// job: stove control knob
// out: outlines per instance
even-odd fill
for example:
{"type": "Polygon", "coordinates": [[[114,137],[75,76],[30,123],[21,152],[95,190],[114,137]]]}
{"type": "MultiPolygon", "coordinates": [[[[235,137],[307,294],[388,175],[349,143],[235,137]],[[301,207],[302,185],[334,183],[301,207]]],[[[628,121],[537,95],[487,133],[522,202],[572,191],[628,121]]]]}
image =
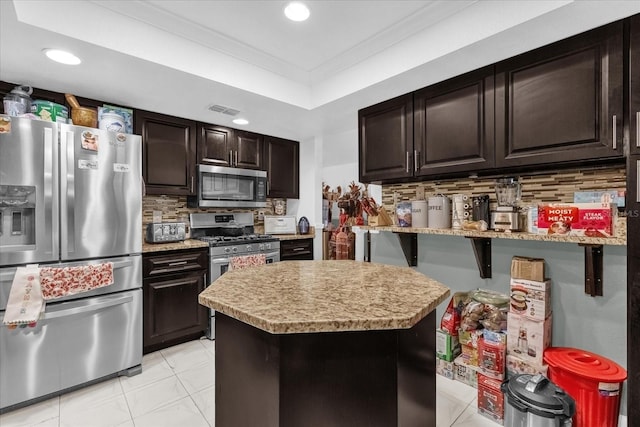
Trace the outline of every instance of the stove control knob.
{"type": "Polygon", "coordinates": [[[226,253],[230,253],[231,249],[229,247],[225,247],[227,248],[224,248],[224,252],[226,253]]]}
{"type": "Polygon", "coordinates": [[[246,251],[249,252],[253,251],[252,250],[252,246],[251,245],[247,245],[246,247],[246,251]]]}
{"type": "Polygon", "coordinates": [[[267,249],[271,249],[271,243],[265,243],[265,248],[267,249]]]}
{"type": "Polygon", "coordinates": [[[238,248],[234,246],[233,248],[232,246],[232,252],[235,253],[238,251],[238,248]]]}
{"type": "Polygon", "coordinates": [[[259,250],[264,250],[265,246],[264,244],[259,244],[258,246],[259,250]]]}

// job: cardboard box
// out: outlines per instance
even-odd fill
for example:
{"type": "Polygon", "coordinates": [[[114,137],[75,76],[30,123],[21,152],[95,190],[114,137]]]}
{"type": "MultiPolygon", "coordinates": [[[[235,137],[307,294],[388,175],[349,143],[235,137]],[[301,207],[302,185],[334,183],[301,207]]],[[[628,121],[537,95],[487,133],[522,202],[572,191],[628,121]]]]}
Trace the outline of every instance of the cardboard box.
{"type": "Polygon", "coordinates": [[[512,278],[510,282],[510,300],[509,311],[514,314],[523,316],[538,321],[543,321],[550,315],[552,310],[551,295],[551,281],[548,279],[544,281],[537,281],[512,278]]]}
{"type": "Polygon", "coordinates": [[[445,377],[451,380],[453,380],[455,376],[455,368],[453,362],[448,362],[440,358],[436,358],[436,373],[445,377]]]}
{"type": "Polygon", "coordinates": [[[503,424],[504,420],[504,397],[500,388],[502,381],[488,377],[478,372],[478,412],[484,416],[494,421],[499,424],[503,424]]]}
{"type": "Polygon", "coordinates": [[[477,388],[478,367],[468,364],[463,356],[458,356],[453,363],[454,375],[454,379],[464,383],[475,388],[477,388]]]}
{"type": "Polygon", "coordinates": [[[446,361],[451,362],[455,359],[456,356],[460,354],[460,345],[457,337],[451,335],[447,332],[441,329],[436,329],[436,353],[437,357],[446,361]]]}
{"type": "Polygon", "coordinates": [[[477,348],[478,339],[482,337],[483,332],[482,328],[477,330],[469,330],[471,331],[460,330],[458,335],[460,344],[463,345],[468,345],[472,347],[477,348]]]}
{"type": "Polygon", "coordinates": [[[541,374],[547,377],[548,371],[548,365],[539,365],[526,361],[519,357],[513,354],[507,354],[506,359],[506,375],[509,377],[519,374],[541,374]]]}
{"type": "Polygon", "coordinates": [[[474,347],[470,345],[461,345],[461,356],[464,360],[466,364],[473,366],[479,366],[479,362],[478,351],[477,347],[474,347]]]}
{"type": "Polygon", "coordinates": [[[618,208],[625,208],[626,190],[624,189],[608,189],[610,190],[590,191],[584,191],[574,192],[574,203],[615,203],[618,208]]]}
{"type": "Polygon", "coordinates": [[[552,317],[551,313],[544,321],[537,321],[512,313],[508,313],[507,324],[508,324],[507,333],[507,354],[512,354],[530,363],[541,365],[543,364],[543,351],[551,345],[552,337],[552,317]]]}
{"type": "Polygon", "coordinates": [[[575,203],[571,204],[560,204],[538,205],[538,234],[545,234],[561,236],[611,237],[615,235],[615,221],[617,214],[617,205],[610,203],[575,203]]]}
{"type": "Polygon", "coordinates": [[[479,372],[484,375],[495,379],[502,380],[504,379],[505,371],[505,366],[506,346],[504,342],[495,342],[489,341],[483,338],[479,342],[478,348],[479,372]]]}
{"type": "Polygon", "coordinates": [[[545,260],[541,258],[533,258],[517,256],[513,256],[511,264],[511,279],[521,279],[537,281],[541,282],[545,280],[545,260]]]}

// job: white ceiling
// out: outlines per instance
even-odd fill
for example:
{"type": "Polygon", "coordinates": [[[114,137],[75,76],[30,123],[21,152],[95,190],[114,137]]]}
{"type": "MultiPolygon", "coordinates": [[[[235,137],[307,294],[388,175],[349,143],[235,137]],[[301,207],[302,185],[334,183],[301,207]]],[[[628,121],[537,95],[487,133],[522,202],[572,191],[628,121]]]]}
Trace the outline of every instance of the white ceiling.
{"type": "Polygon", "coordinates": [[[289,22],[282,14],[286,1],[103,0],[87,1],[0,0],[0,79],[222,125],[232,125],[229,116],[207,110],[212,103],[236,108],[251,122],[247,129],[290,138],[301,139],[355,128],[358,109],[612,21],[640,12],[640,1],[469,1],[459,0],[399,1],[307,1],[312,16],[304,23],[289,22]],[[73,67],[51,63],[40,52],[47,47],[68,48],[83,59],[81,66],[73,67]]]}

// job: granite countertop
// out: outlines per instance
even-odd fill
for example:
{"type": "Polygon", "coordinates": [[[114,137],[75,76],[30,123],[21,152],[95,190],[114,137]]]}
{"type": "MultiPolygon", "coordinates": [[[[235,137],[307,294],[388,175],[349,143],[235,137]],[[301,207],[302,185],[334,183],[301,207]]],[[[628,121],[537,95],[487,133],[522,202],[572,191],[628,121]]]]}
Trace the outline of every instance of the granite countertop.
{"type": "Polygon", "coordinates": [[[394,226],[379,226],[375,227],[365,226],[358,227],[363,230],[372,230],[387,231],[399,233],[433,234],[469,237],[490,238],[543,241],[601,245],[626,245],[626,218],[617,218],[615,228],[615,236],[602,238],[596,237],[574,236],[565,236],[538,234],[534,234],[526,232],[500,232],[488,230],[484,231],[457,230],[451,229],[416,228],[394,226]]]}
{"type": "Polygon", "coordinates": [[[273,235],[273,237],[275,237],[279,239],[280,240],[296,240],[307,239],[311,239],[315,238],[315,232],[311,232],[307,234],[291,234],[277,235],[273,235]]]}
{"type": "Polygon", "coordinates": [[[450,290],[442,284],[410,268],[373,263],[346,260],[326,261],[291,261],[247,268],[225,273],[198,296],[201,304],[260,329],[274,334],[402,329],[410,328],[431,312],[450,295],[450,290]]]}
{"type": "Polygon", "coordinates": [[[158,243],[151,243],[143,242],[142,248],[142,252],[145,253],[158,252],[176,250],[184,250],[189,249],[206,248],[209,246],[208,243],[199,240],[193,239],[189,239],[180,242],[158,243]]]}

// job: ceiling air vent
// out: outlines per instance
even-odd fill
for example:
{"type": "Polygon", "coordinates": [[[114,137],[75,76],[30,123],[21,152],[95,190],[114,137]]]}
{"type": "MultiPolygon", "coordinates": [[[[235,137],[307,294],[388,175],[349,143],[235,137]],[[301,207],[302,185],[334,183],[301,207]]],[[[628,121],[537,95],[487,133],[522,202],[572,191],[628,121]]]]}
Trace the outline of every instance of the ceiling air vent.
{"type": "Polygon", "coordinates": [[[234,116],[238,115],[240,112],[240,110],[234,108],[228,107],[221,105],[215,104],[208,107],[209,110],[218,113],[234,116]]]}

